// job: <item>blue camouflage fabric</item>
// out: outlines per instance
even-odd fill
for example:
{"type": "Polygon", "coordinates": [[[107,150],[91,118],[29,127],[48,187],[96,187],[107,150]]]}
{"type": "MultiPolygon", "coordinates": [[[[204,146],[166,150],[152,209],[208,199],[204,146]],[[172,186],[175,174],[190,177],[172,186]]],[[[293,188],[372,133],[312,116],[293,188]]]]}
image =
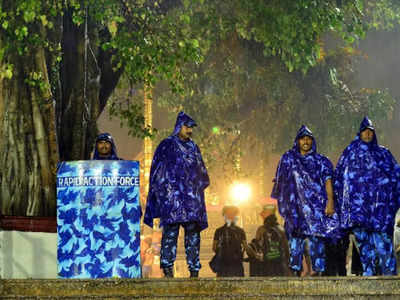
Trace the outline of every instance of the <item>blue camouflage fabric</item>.
{"type": "MultiPolygon", "coordinates": [[[[162,245],[160,253],[160,267],[164,269],[173,267],[176,258],[177,248],[177,243],[179,232],[180,224],[168,224],[164,225],[162,239],[161,243],[162,245]]],[[[199,256],[200,248],[200,233],[197,227],[197,223],[184,223],[183,225],[185,234],[184,237],[185,250],[188,268],[191,271],[199,271],[201,267],[199,256]]]]}
{"type": "Polygon", "coordinates": [[[371,122],[366,116],[362,122],[358,133],[356,137],[344,151],[340,158],[335,171],[334,187],[337,201],[337,207],[340,213],[341,225],[344,229],[350,229],[356,227],[360,227],[370,231],[385,232],[392,236],[394,225],[395,215],[399,205],[399,179],[400,169],[395,159],[388,149],[379,145],[377,139],[374,128],[371,122]],[[374,133],[374,137],[372,141],[367,143],[360,139],[360,133],[367,128],[371,129],[374,133]]]}
{"type": "Polygon", "coordinates": [[[325,182],[333,177],[333,168],[332,164],[328,158],[318,153],[315,139],[312,133],[304,124],[299,130],[296,137],[292,148],[283,155],[279,163],[276,174],[274,186],[272,192],[271,197],[277,199],[279,211],[285,221],[285,229],[288,236],[315,236],[325,238],[335,238],[338,234],[339,222],[337,213],[330,217],[325,215],[325,210],[327,202],[327,198],[325,182]],[[312,137],[313,141],[311,150],[306,155],[301,155],[298,145],[298,139],[306,135],[312,137]]]}
{"type": "MultiPolygon", "coordinates": [[[[325,239],[313,236],[309,236],[308,239],[308,245],[309,255],[311,259],[312,270],[316,272],[324,272],[326,267],[325,246],[325,239]]],[[[289,240],[289,248],[290,254],[289,265],[292,270],[297,271],[301,271],[302,269],[305,246],[306,239],[302,238],[292,237],[289,240]]]]}
{"type": "Polygon", "coordinates": [[[141,278],[140,243],[140,227],[141,209],[139,201],[139,163],[135,161],[90,161],[82,161],[62,162],[58,165],[57,178],[57,226],[58,240],[57,254],[58,264],[58,274],[60,278],[111,278],[115,277],[128,278],[141,278]],[[134,179],[134,181],[121,180],[117,181],[106,180],[114,178],[134,179]],[[86,184],[84,179],[91,180],[91,184],[86,184]]]}
{"type": "Polygon", "coordinates": [[[394,253],[392,236],[384,232],[372,232],[358,227],[353,229],[353,232],[356,239],[359,250],[361,263],[363,268],[363,276],[386,275],[397,275],[396,264],[396,258],[394,253]]]}
{"type": "Polygon", "coordinates": [[[204,198],[204,190],[209,184],[209,178],[198,146],[190,139],[187,141],[180,139],[178,135],[183,125],[190,127],[196,126],[196,122],[182,111],[178,115],[174,130],[172,135],[162,141],[156,149],[153,159],[150,174],[150,184],[149,191],[144,219],[144,223],[152,227],[154,218],[160,218],[160,227],[167,224],[186,223],[194,222],[198,224],[199,230],[202,230],[208,227],[206,209],[204,198]]]}
{"type": "Polygon", "coordinates": [[[93,158],[93,160],[122,160],[118,157],[117,153],[116,146],[112,137],[109,133],[102,133],[97,136],[95,144],[95,148],[93,158]],[[112,147],[110,156],[106,158],[100,157],[100,156],[97,149],[97,142],[99,141],[107,141],[111,143],[112,147]]]}

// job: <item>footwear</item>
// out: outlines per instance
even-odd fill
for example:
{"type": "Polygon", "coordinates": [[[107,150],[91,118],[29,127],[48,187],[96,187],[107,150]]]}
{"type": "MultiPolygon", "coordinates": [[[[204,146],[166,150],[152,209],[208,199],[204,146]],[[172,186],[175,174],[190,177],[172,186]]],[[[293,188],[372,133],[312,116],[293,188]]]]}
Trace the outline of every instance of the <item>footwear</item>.
{"type": "Polygon", "coordinates": [[[172,278],[174,277],[173,274],[173,268],[171,267],[169,268],[165,268],[163,269],[164,275],[164,277],[168,278],[172,278]]]}
{"type": "Polygon", "coordinates": [[[199,276],[199,272],[197,271],[190,271],[190,278],[198,278],[199,276]]]}
{"type": "Polygon", "coordinates": [[[300,270],[293,270],[292,268],[292,271],[294,275],[294,276],[299,277],[301,277],[302,271],[300,270]]]}
{"type": "Polygon", "coordinates": [[[313,277],[319,277],[324,276],[324,272],[316,272],[311,275],[313,277]]]}

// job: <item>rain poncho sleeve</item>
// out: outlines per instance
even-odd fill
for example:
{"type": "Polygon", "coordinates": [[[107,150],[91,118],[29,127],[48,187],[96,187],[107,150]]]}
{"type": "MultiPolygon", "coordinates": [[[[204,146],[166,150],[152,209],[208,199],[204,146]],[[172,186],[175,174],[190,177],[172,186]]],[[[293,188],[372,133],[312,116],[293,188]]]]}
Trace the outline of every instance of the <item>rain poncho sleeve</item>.
{"type": "Polygon", "coordinates": [[[399,207],[399,190],[400,168],[395,159],[388,149],[379,145],[377,139],[374,128],[371,122],[368,118],[364,118],[360,126],[360,129],[356,137],[344,151],[340,158],[335,171],[334,187],[337,201],[337,205],[340,215],[341,224],[343,228],[348,229],[359,227],[372,231],[385,232],[392,235],[395,215],[399,207]],[[372,141],[368,143],[361,140],[360,133],[367,128],[371,129],[375,133],[372,141]]]}
{"type": "MultiPolygon", "coordinates": [[[[290,210],[291,204],[294,199],[291,195],[291,191],[295,189],[295,186],[291,182],[291,178],[287,178],[284,176],[290,176],[289,169],[289,165],[287,162],[289,161],[288,154],[285,153],[280,160],[278,165],[274,182],[273,191],[272,189],[271,197],[276,199],[281,200],[278,207],[280,215],[285,219],[289,218],[292,213],[296,214],[296,210],[292,212],[290,210]],[[285,199],[288,201],[281,201],[285,199]]],[[[295,218],[297,216],[292,216],[295,218]]]]}
{"type": "Polygon", "coordinates": [[[274,185],[272,192],[271,197],[277,199],[279,211],[285,221],[285,229],[287,234],[295,236],[313,236],[337,238],[339,226],[338,217],[336,213],[331,217],[325,216],[325,210],[327,202],[327,197],[325,185],[326,181],[332,178],[333,174],[333,167],[329,159],[321,155],[316,152],[316,143],[310,130],[303,125],[300,129],[297,135],[292,149],[286,152],[282,157],[278,165],[274,185]],[[313,138],[312,150],[305,155],[301,155],[298,149],[298,139],[307,134],[313,138]]]}
{"type": "Polygon", "coordinates": [[[178,116],[177,123],[175,127],[174,134],[162,141],[155,151],[150,174],[150,184],[144,220],[145,224],[153,227],[153,218],[161,218],[161,226],[168,224],[191,222],[195,222],[199,224],[199,228],[203,229],[207,228],[207,217],[204,196],[204,190],[209,184],[209,178],[199,148],[192,140],[184,141],[178,137],[179,130],[183,124],[191,124],[192,119],[181,112],[178,116]]]}

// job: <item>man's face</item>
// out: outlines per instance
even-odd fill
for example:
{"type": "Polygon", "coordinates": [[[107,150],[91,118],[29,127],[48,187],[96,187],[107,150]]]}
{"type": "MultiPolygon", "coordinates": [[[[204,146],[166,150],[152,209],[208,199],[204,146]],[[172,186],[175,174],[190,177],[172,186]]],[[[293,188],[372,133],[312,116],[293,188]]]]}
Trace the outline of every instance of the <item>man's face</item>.
{"type": "Polygon", "coordinates": [[[182,125],[182,127],[179,133],[179,137],[183,140],[189,140],[191,138],[193,129],[191,128],[193,127],[189,127],[185,125],[182,125]]]}
{"type": "Polygon", "coordinates": [[[235,217],[238,216],[238,212],[235,210],[229,210],[225,212],[224,215],[225,216],[227,220],[234,221],[235,217]]]}
{"type": "Polygon", "coordinates": [[[304,154],[310,151],[312,147],[312,143],[313,141],[312,137],[305,135],[307,136],[300,137],[298,141],[299,149],[302,154],[304,154]]]}
{"type": "Polygon", "coordinates": [[[111,153],[112,146],[110,142],[102,140],[101,140],[96,143],[97,150],[98,152],[101,157],[105,157],[110,155],[111,153]]]}
{"type": "Polygon", "coordinates": [[[368,128],[364,130],[363,130],[360,135],[361,140],[367,143],[371,142],[372,141],[374,136],[374,132],[370,129],[368,128]]]}
{"type": "Polygon", "coordinates": [[[264,220],[271,215],[275,214],[274,213],[274,211],[272,210],[263,210],[260,214],[260,215],[262,218],[264,220]]]}

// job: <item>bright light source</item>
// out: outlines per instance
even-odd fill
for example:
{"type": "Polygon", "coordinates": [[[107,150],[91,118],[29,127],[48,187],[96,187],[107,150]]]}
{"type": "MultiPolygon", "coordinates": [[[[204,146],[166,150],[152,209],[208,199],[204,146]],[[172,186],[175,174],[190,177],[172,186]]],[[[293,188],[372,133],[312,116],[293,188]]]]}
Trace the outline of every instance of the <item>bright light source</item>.
{"type": "Polygon", "coordinates": [[[236,205],[237,204],[238,204],[248,201],[251,195],[251,189],[250,185],[243,183],[234,183],[232,184],[230,193],[232,198],[236,205]]]}
{"type": "Polygon", "coordinates": [[[213,135],[214,134],[219,134],[220,129],[218,129],[220,128],[216,126],[212,128],[213,135]]]}

